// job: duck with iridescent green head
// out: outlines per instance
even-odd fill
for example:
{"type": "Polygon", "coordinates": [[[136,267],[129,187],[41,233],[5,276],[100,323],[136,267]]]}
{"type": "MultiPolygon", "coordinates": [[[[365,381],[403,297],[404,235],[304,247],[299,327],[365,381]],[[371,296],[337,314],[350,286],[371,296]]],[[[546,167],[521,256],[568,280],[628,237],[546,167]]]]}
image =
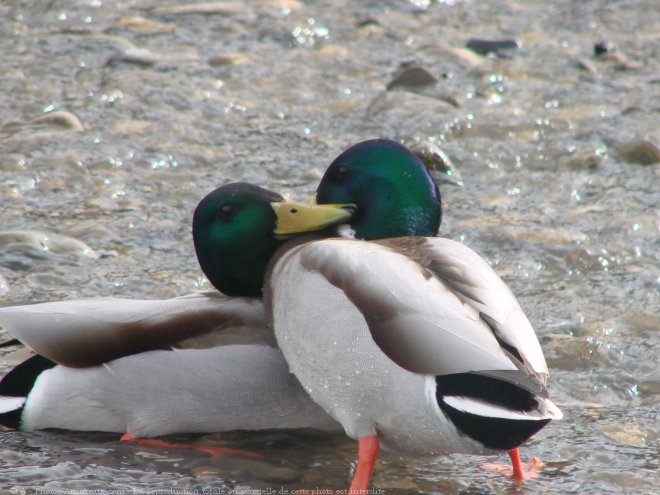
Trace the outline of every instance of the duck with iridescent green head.
{"type": "Polygon", "coordinates": [[[350,221],[351,230],[339,230],[345,236],[284,245],[273,258],[265,284],[265,307],[285,359],[310,396],[341,424],[348,435],[359,441],[358,463],[350,489],[367,489],[380,444],[401,453],[434,455],[452,453],[484,454],[510,451],[516,478],[524,477],[517,447],[562,413],[549,399],[546,384],[548,369],[534,330],[508,287],[479,255],[459,242],[435,237],[441,220],[440,196],[434,181],[421,162],[403,146],[389,140],[371,140],[350,147],[330,165],[316,192],[317,203],[353,203],[357,211],[350,221]]]}
{"type": "Polygon", "coordinates": [[[194,214],[193,238],[202,269],[214,286],[235,298],[217,293],[203,293],[166,300],[139,300],[96,298],[0,308],[0,323],[6,331],[37,353],[11,370],[0,383],[0,424],[30,430],[46,428],[127,433],[135,437],[151,437],[174,433],[213,432],[239,429],[302,428],[336,429],[336,423],[310,399],[289,371],[265,322],[260,298],[260,290],[268,260],[286,240],[303,232],[315,231],[349,219],[352,211],[337,207],[306,205],[289,201],[278,194],[250,184],[238,183],[220,187],[201,200],[194,214]]]}

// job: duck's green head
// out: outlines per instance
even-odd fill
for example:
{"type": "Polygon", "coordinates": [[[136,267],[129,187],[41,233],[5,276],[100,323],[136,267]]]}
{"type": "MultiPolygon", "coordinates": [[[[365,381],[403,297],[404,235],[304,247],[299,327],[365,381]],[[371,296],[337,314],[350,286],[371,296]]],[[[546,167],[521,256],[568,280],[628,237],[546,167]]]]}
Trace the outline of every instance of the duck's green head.
{"type": "Polygon", "coordinates": [[[198,204],[193,217],[193,238],[198,260],[203,271],[211,283],[219,290],[229,296],[260,296],[266,267],[271,257],[283,242],[295,235],[324,229],[332,225],[347,221],[351,215],[351,210],[343,208],[339,205],[307,205],[287,200],[277,193],[246,183],[233,183],[220,187],[209,194],[198,204]]]}
{"type": "Polygon", "coordinates": [[[441,199],[437,185],[423,163],[405,147],[391,140],[377,139],[362,142],[349,148],[333,161],[321,181],[316,194],[316,202],[320,204],[351,203],[356,205],[357,211],[350,222],[357,238],[372,239],[401,236],[436,236],[441,220],[441,199]]]}

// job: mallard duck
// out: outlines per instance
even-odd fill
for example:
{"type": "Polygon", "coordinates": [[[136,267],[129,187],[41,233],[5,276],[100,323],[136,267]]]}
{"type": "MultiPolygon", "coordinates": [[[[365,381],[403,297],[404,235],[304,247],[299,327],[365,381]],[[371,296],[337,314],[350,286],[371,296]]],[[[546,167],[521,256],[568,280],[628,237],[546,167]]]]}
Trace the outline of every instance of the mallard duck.
{"type": "Polygon", "coordinates": [[[510,451],[516,477],[523,477],[517,447],[562,413],[548,398],[546,383],[548,370],[535,332],[509,288],[482,258],[465,245],[449,239],[433,237],[441,220],[440,196],[433,180],[420,161],[404,147],[386,139],[360,143],[344,152],[330,166],[319,185],[316,198],[319,203],[354,203],[358,209],[351,221],[352,232],[343,232],[348,238],[313,238],[283,245],[271,263],[264,287],[265,306],[279,345],[291,369],[313,399],[342,425],[347,435],[359,441],[358,460],[350,490],[367,490],[380,443],[396,452],[433,455],[452,453],[482,454],[510,451]],[[403,190],[409,202],[396,194],[403,190]],[[417,235],[383,239],[397,235],[417,235]]]}
{"type": "MultiPolygon", "coordinates": [[[[0,424],[28,429],[55,428],[128,433],[135,437],[151,437],[174,433],[207,432],[241,429],[300,428],[336,429],[336,423],[308,397],[286,365],[265,322],[261,301],[255,297],[229,297],[213,292],[160,301],[141,301],[103,298],[0,308],[0,325],[38,354],[12,369],[0,383],[0,424]]],[[[285,240],[298,233],[317,230],[348,219],[351,212],[338,207],[314,206],[287,201],[278,194],[248,184],[238,183],[221,187],[202,199],[193,216],[193,238],[201,267],[213,284],[227,295],[259,296],[267,261],[285,240]]]]}

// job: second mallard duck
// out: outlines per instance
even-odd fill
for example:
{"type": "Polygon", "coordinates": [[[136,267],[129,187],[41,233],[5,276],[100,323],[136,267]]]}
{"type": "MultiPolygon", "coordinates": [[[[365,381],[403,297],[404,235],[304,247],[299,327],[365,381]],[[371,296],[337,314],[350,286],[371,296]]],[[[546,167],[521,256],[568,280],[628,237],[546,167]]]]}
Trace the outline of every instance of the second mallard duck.
{"type": "MultiPolygon", "coordinates": [[[[149,437],[175,433],[227,431],[236,429],[303,428],[336,429],[336,423],[309,398],[289,371],[266,325],[260,300],[255,297],[229,297],[216,293],[204,293],[166,300],[137,300],[98,298],[0,308],[0,323],[12,335],[38,353],[11,370],[0,382],[0,424],[30,430],[49,428],[127,433],[133,436],[149,437]]],[[[310,206],[288,201],[276,193],[248,184],[239,183],[222,186],[205,197],[196,208],[193,224],[193,236],[200,264],[212,283],[229,295],[259,296],[266,266],[275,250],[292,235],[317,230],[348,219],[351,213],[341,208],[310,206]]]]}
{"type": "MultiPolygon", "coordinates": [[[[359,441],[359,459],[351,488],[366,490],[380,442],[397,452],[423,454],[511,452],[518,479],[522,476],[516,448],[552,420],[562,418],[560,410],[549,400],[546,385],[548,370],[535,332],[510,290],[483,259],[460,242],[434,237],[402,237],[367,241],[346,238],[318,239],[284,245],[274,258],[265,285],[265,304],[281,349],[291,369],[314,400],[342,425],[349,436],[359,441]]],[[[354,203],[358,210],[351,222],[354,237],[369,240],[401,234],[435,235],[440,219],[440,196],[433,180],[419,160],[405,148],[391,141],[373,140],[351,147],[330,166],[319,186],[316,199],[321,203],[354,203]]]]}

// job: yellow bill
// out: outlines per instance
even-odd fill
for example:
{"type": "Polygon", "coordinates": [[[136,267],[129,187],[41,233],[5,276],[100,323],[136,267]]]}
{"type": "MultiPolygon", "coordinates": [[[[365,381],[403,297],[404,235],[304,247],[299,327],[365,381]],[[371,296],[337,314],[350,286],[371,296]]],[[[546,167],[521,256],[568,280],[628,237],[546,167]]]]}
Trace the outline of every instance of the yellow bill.
{"type": "Polygon", "coordinates": [[[317,231],[335,225],[347,222],[351,217],[354,211],[354,205],[342,204],[326,205],[306,204],[290,200],[283,200],[285,201],[271,203],[277,217],[277,223],[274,233],[279,236],[286,236],[300,233],[317,231]]]}

